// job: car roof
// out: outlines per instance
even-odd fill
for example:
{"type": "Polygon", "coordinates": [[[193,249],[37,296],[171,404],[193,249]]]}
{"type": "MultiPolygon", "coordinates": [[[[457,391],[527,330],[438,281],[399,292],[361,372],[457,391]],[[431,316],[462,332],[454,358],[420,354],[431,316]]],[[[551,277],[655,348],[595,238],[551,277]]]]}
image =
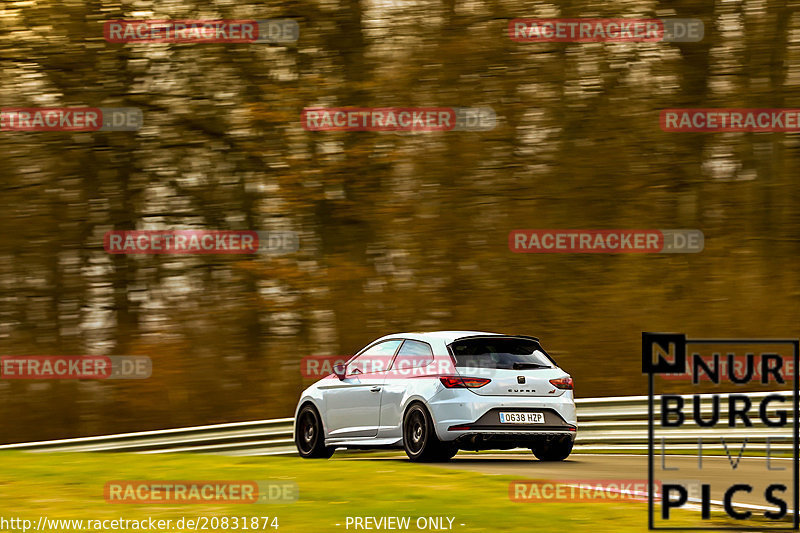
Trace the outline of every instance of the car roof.
{"type": "Polygon", "coordinates": [[[437,339],[444,341],[445,344],[449,344],[454,341],[465,337],[480,336],[487,336],[504,335],[498,333],[474,331],[445,330],[445,331],[411,332],[397,333],[384,336],[377,340],[396,338],[403,338],[415,340],[437,339]]]}

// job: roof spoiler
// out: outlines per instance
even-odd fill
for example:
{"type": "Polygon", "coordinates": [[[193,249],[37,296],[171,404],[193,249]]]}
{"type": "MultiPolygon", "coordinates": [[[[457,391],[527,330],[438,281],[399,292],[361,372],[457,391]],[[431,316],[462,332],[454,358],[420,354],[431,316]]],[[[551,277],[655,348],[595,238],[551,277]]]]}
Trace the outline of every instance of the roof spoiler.
{"type": "Polygon", "coordinates": [[[485,338],[493,338],[498,336],[507,337],[522,338],[540,342],[539,338],[537,337],[526,335],[507,335],[503,334],[487,335],[483,334],[481,335],[473,335],[461,337],[453,340],[448,346],[457,341],[468,339],[485,338]]]}

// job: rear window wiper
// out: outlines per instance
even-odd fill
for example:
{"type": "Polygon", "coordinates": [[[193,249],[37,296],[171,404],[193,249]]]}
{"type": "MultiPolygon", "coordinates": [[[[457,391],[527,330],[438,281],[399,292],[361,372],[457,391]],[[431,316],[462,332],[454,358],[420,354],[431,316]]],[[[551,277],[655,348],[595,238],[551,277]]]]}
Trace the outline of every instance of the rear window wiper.
{"type": "Polygon", "coordinates": [[[529,369],[544,368],[551,368],[551,366],[538,363],[528,362],[516,362],[511,366],[515,370],[529,369]]]}

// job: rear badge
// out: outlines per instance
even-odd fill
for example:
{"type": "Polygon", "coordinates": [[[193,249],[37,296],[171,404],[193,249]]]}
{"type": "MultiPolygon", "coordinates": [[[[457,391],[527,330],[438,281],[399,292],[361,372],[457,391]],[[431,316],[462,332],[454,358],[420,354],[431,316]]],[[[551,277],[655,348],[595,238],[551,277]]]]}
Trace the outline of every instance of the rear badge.
{"type": "Polygon", "coordinates": [[[524,376],[518,376],[517,379],[518,383],[521,384],[525,384],[526,382],[526,380],[524,376]]]}

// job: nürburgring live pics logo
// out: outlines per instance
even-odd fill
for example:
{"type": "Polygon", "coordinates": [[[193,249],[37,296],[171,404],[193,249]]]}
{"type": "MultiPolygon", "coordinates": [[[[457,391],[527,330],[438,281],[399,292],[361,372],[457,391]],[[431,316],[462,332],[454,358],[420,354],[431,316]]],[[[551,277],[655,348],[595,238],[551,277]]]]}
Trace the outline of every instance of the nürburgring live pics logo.
{"type": "Polygon", "coordinates": [[[684,334],[642,333],[642,371],[648,375],[648,529],[653,530],[726,530],[749,531],[800,530],[800,506],[798,502],[798,415],[799,407],[798,380],[792,377],[792,390],[748,394],[726,393],[683,395],[662,393],[658,398],[654,394],[655,375],[664,378],[690,375],[693,386],[702,383],[769,386],[773,388],[785,383],[785,376],[794,376],[800,357],[799,341],[795,339],[687,339],[684,334]],[[679,428],[671,434],[682,438],[684,442],[697,436],[697,478],[701,480],[701,498],[688,498],[686,487],[678,483],[662,485],[660,518],[656,525],[654,494],[654,446],[657,439],[661,443],[661,470],[676,470],[680,468],[666,468],[665,428],[679,428]],[[777,472],[767,472],[768,482],[762,496],[752,487],[757,481],[751,472],[747,475],[736,469],[749,442],[757,441],[759,432],[766,437],[766,456],[747,465],[764,464],[769,471],[790,471],[785,467],[770,467],[770,440],[792,441],[791,481],[781,482],[777,472]],[[681,508],[689,503],[700,506],[703,520],[711,520],[711,506],[722,506],[727,517],[742,523],[734,527],[662,527],[670,521],[670,510],[681,508]],[[720,483],[719,478],[708,477],[703,469],[704,438],[707,434],[721,442],[735,477],[720,483]],[[731,435],[744,435],[742,447],[735,462],[729,450],[731,435]],[[743,504],[742,498],[762,498],[768,505],[743,504]],[[792,427],[792,436],[775,434],[792,427]],[[719,346],[732,347],[723,356],[719,346]],[[727,399],[727,414],[719,405],[727,399]],[[709,349],[713,352],[710,358],[705,354],[709,349]],[[662,436],[656,438],[656,428],[662,436]],[[712,490],[718,493],[712,500],[712,490]],[[744,356],[735,352],[745,350],[744,356]]]}

